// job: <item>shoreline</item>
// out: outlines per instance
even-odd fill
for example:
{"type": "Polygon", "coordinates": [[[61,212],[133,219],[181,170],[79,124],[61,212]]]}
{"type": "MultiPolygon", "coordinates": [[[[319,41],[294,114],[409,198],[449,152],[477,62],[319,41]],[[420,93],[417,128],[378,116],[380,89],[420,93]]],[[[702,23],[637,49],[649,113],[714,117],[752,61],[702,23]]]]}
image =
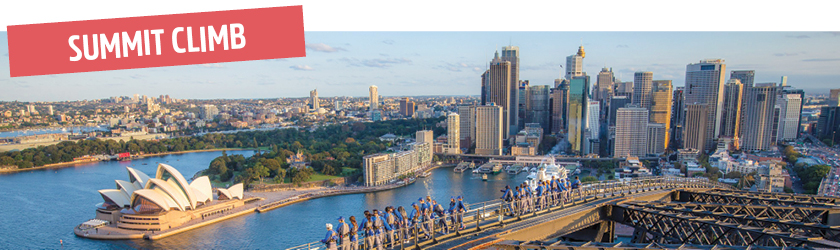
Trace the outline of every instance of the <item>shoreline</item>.
{"type": "MultiPolygon", "coordinates": [[[[28,168],[20,169],[4,170],[0,170],[0,175],[7,174],[46,169],[55,169],[79,165],[80,164],[84,164],[101,162],[103,161],[89,161],[85,162],[69,162],[57,163],[49,164],[37,167],[28,168]]],[[[191,153],[207,152],[224,151],[232,151],[251,150],[255,150],[252,148],[220,148],[218,149],[213,149],[193,150],[173,152],[169,152],[139,155],[135,158],[121,161],[132,161],[145,158],[151,157],[171,155],[191,153]]]]}

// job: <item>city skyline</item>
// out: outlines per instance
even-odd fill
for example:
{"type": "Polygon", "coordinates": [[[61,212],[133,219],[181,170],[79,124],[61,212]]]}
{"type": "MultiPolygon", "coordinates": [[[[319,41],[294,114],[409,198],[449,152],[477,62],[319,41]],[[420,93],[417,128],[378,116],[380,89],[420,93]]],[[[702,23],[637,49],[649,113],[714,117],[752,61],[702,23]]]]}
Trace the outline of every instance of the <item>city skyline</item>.
{"type": "Polygon", "coordinates": [[[380,96],[480,95],[480,74],[485,70],[494,52],[508,45],[519,46],[519,79],[529,80],[531,85],[553,85],[553,79],[565,78],[565,58],[576,51],[581,42],[588,53],[581,70],[594,77],[605,66],[614,70],[617,79],[631,82],[636,71],[651,71],[657,80],[672,80],[674,88],[684,86],[686,65],[710,58],[726,59],[727,70],[756,70],[755,82],[779,82],[780,76],[788,76],[788,84],[812,93],[830,86],[839,75],[833,71],[840,63],[840,52],[832,46],[840,37],[836,33],[820,32],[458,32],[306,32],[307,57],[269,60],[68,74],[12,78],[8,77],[8,49],[6,45],[6,32],[0,32],[0,81],[5,90],[0,95],[0,101],[44,101],[91,100],[136,93],[152,96],[167,94],[187,99],[257,99],[287,97],[306,97],[310,90],[317,88],[320,96],[367,96],[367,86],[380,85],[380,96]]]}

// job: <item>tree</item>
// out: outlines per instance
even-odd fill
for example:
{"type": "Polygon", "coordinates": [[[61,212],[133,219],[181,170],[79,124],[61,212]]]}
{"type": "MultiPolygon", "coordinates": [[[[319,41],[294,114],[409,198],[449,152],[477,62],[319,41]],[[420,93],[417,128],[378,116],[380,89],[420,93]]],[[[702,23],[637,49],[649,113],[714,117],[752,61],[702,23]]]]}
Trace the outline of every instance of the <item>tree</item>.
{"type": "Polygon", "coordinates": [[[262,178],[265,177],[266,177],[270,174],[270,170],[262,165],[260,162],[257,162],[253,168],[256,179],[257,177],[262,183],[262,178]]]}
{"type": "Polygon", "coordinates": [[[583,183],[590,182],[595,182],[599,180],[596,177],[592,176],[583,176],[585,177],[581,178],[581,182],[585,182],[583,183]]]}

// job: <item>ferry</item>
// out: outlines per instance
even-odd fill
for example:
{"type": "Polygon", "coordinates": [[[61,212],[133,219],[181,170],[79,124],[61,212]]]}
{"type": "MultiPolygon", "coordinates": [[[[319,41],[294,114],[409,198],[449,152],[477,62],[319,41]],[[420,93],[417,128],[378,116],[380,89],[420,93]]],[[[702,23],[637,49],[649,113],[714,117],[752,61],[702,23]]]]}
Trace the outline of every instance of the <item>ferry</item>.
{"type": "Polygon", "coordinates": [[[483,181],[487,181],[488,179],[488,175],[486,174],[482,174],[482,179],[483,181]]]}
{"type": "Polygon", "coordinates": [[[532,190],[536,190],[539,182],[544,181],[550,181],[552,178],[557,179],[567,179],[568,170],[564,167],[555,164],[555,158],[551,155],[547,155],[545,159],[536,167],[531,170],[536,169],[536,172],[531,172],[526,178],[526,183],[530,186],[532,190]]]}

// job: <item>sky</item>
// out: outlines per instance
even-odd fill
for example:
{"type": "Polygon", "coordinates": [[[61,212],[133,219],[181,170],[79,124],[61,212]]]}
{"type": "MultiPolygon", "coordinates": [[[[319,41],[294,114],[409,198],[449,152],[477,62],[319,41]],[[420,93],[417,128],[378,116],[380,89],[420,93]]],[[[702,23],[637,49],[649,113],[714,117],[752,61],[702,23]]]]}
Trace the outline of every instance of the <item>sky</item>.
{"type": "Polygon", "coordinates": [[[9,78],[7,32],[0,32],[0,101],[62,101],[102,99],[114,96],[129,96],[136,94],[153,96],[166,95],[179,99],[239,99],[293,97],[307,97],[310,90],[317,89],[320,97],[341,96],[367,96],[369,85],[377,85],[382,96],[460,95],[478,95],[480,90],[480,76],[496,51],[507,45],[519,46],[520,52],[520,79],[529,80],[531,85],[553,85],[554,79],[560,78],[565,57],[576,53],[582,43],[586,52],[583,69],[594,80],[602,67],[610,67],[622,81],[631,81],[635,71],[652,71],[655,80],[672,80],[675,87],[684,85],[686,65],[704,59],[723,58],[728,70],[756,70],[756,82],[779,82],[780,76],[788,76],[788,85],[814,93],[840,87],[840,32],[328,32],[306,31],[306,57],[211,64],[178,66],[9,78]]]}

